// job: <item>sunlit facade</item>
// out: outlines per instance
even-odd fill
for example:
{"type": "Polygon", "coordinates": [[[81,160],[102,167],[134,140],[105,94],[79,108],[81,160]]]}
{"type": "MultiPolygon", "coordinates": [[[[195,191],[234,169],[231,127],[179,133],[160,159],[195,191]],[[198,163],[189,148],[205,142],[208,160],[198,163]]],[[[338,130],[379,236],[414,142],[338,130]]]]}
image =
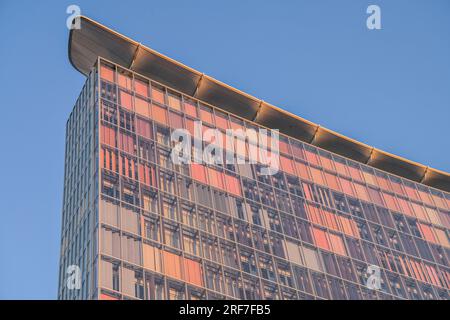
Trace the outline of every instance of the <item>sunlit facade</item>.
{"type": "MultiPolygon", "coordinates": [[[[174,165],[170,157],[173,144],[170,138],[172,130],[184,128],[193,134],[194,122],[200,120],[205,128],[230,129],[259,129],[259,125],[197,100],[100,57],[89,76],[67,124],[65,177],[59,289],[59,299],[449,299],[450,277],[449,258],[450,194],[373,168],[281,134],[279,143],[280,169],[276,175],[262,175],[260,164],[224,165],[200,164],[174,165]],[[66,269],[71,265],[79,265],[82,275],[81,290],[68,289],[66,269]],[[381,289],[375,290],[367,286],[368,266],[378,266],[381,271],[381,289]]],[[[242,157],[248,156],[249,145],[246,141],[246,150],[235,150],[242,157]]]]}

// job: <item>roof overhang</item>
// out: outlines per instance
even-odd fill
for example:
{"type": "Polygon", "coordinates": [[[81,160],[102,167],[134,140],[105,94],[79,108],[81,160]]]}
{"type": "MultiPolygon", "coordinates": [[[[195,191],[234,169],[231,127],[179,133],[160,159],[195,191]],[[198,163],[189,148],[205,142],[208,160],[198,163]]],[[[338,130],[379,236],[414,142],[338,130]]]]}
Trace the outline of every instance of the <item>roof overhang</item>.
{"type": "Polygon", "coordinates": [[[320,126],[265,102],[184,65],[110,29],[86,17],[80,16],[80,29],[71,29],[69,39],[69,58],[73,67],[87,76],[99,57],[104,58],[176,90],[246,119],[257,123],[269,128],[276,129],[285,134],[348,158],[414,181],[442,190],[450,192],[450,177],[448,173],[427,167],[422,165],[377,149],[320,126]]]}

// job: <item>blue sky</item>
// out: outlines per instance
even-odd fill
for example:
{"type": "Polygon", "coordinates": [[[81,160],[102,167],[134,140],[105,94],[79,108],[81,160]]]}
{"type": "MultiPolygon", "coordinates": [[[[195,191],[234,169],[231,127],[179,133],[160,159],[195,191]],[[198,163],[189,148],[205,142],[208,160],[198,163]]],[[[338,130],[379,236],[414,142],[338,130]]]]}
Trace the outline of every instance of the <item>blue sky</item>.
{"type": "Polygon", "coordinates": [[[65,123],[84,82],[83,76],[71,67],[67,54],[66,6],[78,4],[84,14],[138,41],[215,78],[312,121],[373,146],[430,166],[449,172],[450,138],[450,2],[446,0],[409,0],[383,1],[379,0],[307,1],[123,1],[119,3],[108,1],[21,1],[1,0],[0,5],[1,70],[0,77],[2,119],[0,129],[2,148],[1,164],[0,239],[0,299],[56,299],[63,179],[65,123]],[[366,9],[369,4],[379,4],[382,15],[382,30],[369,31],[366,27],[366,9]]]}

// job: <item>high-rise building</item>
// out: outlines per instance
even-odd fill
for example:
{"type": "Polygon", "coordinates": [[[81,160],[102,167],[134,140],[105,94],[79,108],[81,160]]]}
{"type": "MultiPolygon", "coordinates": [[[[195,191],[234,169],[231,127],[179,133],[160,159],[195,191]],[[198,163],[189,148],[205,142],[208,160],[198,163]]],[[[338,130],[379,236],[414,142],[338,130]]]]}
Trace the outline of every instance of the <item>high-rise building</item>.
{"type": "MultiPolygon", "coordinates": [[[[81,28],[70,30],[69,57],[73,66],[88,78],[67,123],[59,288],[58,299],[449,299],[450,277],[450,178],[448,174],[385,152],[348,138],[289,113],[207,76],[113,31],[85,17],[81,17],[81,28]],[[221,132],[231,129],[279,129],[279,171],[270,175],[262,174],[263,164],[196,163],[175,164],[171,157],[173,146],[171,131],[183,128],[194,135],[195,122],[201,120],[204,128],[216,128],[221,132]]],[[[235,150],[242,159],[249,156],[251,142],[247,140],[243,148],[235,150]]]]}

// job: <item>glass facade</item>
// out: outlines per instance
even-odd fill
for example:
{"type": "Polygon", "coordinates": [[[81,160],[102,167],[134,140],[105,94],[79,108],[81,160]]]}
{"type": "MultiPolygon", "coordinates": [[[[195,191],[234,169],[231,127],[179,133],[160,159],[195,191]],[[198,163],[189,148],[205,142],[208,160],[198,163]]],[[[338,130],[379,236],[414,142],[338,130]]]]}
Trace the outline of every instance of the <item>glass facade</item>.
{"type": "MultiPolygon", "coordinates": [[[[450,194],[386,173],[280,134],[280,171],[271,176],[261,174],[262,164],[232,164],[216,165],[196,164],[176,165],[171,160],[172,143],[170,136],[173,130],[183,128],[194,134],[194,122],[200,120],[205,128],[230,129],[259,129],[259,125],[239,118],[107,61],[99,60],[88,79],[67,125],[65,183],[59,299],[89,298],[98,299],[448,299],[450,284],[449,258],[450,194]],[[81,290],[68,290],[65,286],[67,265],[80,265],[83,277],[81,290]],[[381,288],[375,291],[367,286],[369,265],[379,267],[381,288]]],[[[245,140],[245,150],[235,150],[239,157],[247,157],[251,146],[245,140]]]]}

